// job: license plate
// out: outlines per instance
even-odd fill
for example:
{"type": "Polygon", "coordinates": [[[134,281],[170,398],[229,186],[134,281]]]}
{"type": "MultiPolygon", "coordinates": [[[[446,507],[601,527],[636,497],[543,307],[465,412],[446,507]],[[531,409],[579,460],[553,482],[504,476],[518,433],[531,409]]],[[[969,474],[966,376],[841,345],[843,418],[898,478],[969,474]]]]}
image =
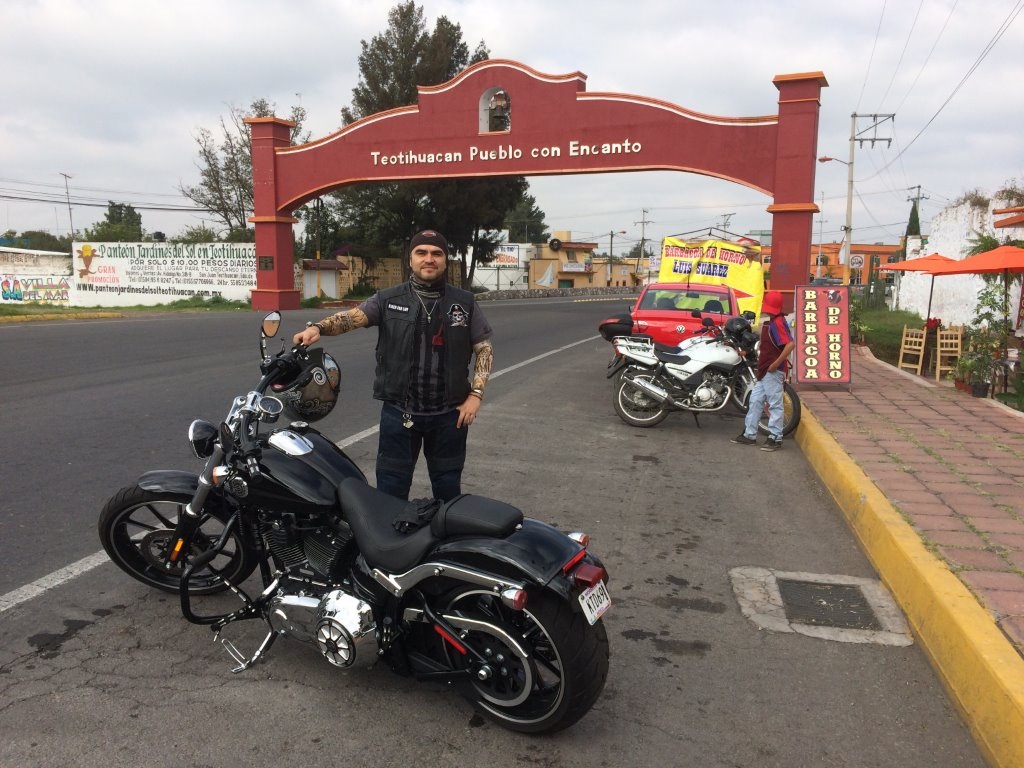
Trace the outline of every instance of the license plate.
{"type": "Polygon", "coordinates": [[[598,583],[582,592],[579,596],[579,601],[588,620],[591,625],[595,624],[608,609],[611,604],[610,596],[603,581],[599,581],[598,583]]]}

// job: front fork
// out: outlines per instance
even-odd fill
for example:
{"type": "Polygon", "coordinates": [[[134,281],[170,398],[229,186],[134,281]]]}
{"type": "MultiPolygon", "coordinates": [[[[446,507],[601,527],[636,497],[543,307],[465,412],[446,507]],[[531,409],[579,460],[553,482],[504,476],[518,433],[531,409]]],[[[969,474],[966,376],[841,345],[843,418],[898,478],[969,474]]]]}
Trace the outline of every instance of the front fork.
{"type": "Polygon", "coordinates": [[[169,564],[179,564],[188,554],[193,537],[203,520],[202,511],[213,485],[213,469],[223,461],[225,454],[223,448],[218,443],[209,457],[202,472],[198,477],[198,483],[192,498],[186,506],[183,514],[179,515],[175,528],[171,547],[166,556],[169,564]]]}

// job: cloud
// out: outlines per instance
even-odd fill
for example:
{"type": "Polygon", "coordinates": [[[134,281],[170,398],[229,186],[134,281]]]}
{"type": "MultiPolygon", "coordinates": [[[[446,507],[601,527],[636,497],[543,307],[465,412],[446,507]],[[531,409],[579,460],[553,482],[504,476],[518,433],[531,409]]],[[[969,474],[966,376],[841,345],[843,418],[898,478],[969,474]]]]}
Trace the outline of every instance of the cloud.
{"type": "MultiPolygon", "coordinates": [[[[464,40],[472,47],[483,38],[494,57],[512,58],[547,73],[584,72],[588,91],[617,91],[656,97],[699,112],[727,116],[774,114],[777,110],[776,74],[822,70],[830,83],[821,96],[819,153],[848,158],[851,113],[897,113],[878,133],[894,141],[856,149],[855,231],[874,241],[900,234],[909,211],[908,190],[921,185],[923,224],[946,202],[975,187],[991,191],[1024,172],[1017,136],[1024,105],[1011,88],[1024,78],[1021,22],[1013,22],[962,87],[955,90],[1021,4],[998,0],[971,2],[825,4],[810,0],[700,4],[639,0],[627,4],[528,0],[505,6],[482,0],[441,0],[423,8],[430,27],[441,14],[461,25],[464,40]]],[[[4,108],[0,114],[0,165],[4,189],[64,190],[60,171],[73,174],[72,188],[92,198],[186,202],[173,196],[179,183],[198,181],[194,135],[200,127],[214,129],[230,109],[266,97],[284,114],[297,102],[308,110],[307,127],[315,138],[334,131],[358,81],[359,44],[386,29],[388,5],[347,0],[314,0],[291,6],[265,0],[189,0],[164,4],[107,0],[13,0],[5,16],[4,108]]],[[[530,186],[552,229],[597,233],[627,229],[631,239],[651,238],[730,221],[730,230],[769,229],[766,198],[736,185],[691,174],[662,172],[533,179],[530,186]]],[[[818,166],[816,203],[825,195],[825,239],[838,238],[845,211],[846,171],[836,163],[818,166]]],[[[9,228],[56,227],[53,204],[6,203],[9,228]]],[[[194,215],[142,213],[145,228],[175,232],[196,221],[194,215]]],[[[103,217],[103,209],[81,209],[74,217],[78,230],[103,217]]]]}

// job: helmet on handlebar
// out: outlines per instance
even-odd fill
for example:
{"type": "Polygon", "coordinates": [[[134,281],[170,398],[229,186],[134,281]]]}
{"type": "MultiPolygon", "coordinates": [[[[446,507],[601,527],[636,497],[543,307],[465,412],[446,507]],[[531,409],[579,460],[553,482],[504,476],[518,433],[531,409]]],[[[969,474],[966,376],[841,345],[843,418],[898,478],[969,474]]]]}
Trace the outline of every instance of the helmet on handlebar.
{"type": "Polygon", "coordinates": [[[340,368],[334,359],[321,348],[307,350],[300,372],[290,381],[276,383],[271,387],[273,394],[283,402],[285,415],[290,419],[312,422],[327,416],[334,408],[340,388],[340,368]]]}
{"type": "Polygon", "coordinates": [[[725,332],[734,337],[740,338],[745,331],[749,331],[751,328],[749,321],[741,316],[735,316],[726,321],[724,328],[725,332]]]}

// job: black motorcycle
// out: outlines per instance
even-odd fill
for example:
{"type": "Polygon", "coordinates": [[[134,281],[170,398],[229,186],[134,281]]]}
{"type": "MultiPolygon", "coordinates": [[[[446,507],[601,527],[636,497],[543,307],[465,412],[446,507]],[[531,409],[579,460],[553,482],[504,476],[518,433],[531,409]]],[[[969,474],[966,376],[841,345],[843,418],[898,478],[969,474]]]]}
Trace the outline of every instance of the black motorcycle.
{"type": "Polygon", "coordinates": [[[498,500],[464,493],[449,502],[400,500],[375,490],[345,452],[308,424],[331,412],[339,391],[340,369],[328,353],[301,345],[269,355],[266,340],[277,335],[282,317],[275,311],[264,318],[260,345],[262,377],[253,391],[234,399],[226,420],[218,426],[196,419],[188,429],[192,449],[206,463],[200,474],[173,470],[150,471],[107,501],[98,523],[103,548],[120,568],[146,585],[179,595],[183,616],[192,623],[211,625],[216,637],[231,622],[254,619],[266,623],[267,636],[253,653],[245,655],[226,639],[220,640],[241,672],[260,660],[282,634],[315,646],[332,666],[343,669],[384,659],[396,672],[457,683],[483,713],[504,727],[530,733],[554,732],[572,725],[590,709],[604,688],[610,651],[602,616],[610,604],[605,567],[588,549],[589,537],[581,532],[566,534],[498,500]],[[198,615],[191,598],[231,589],[243,604],[237,611],[218,615],[198,615]],[[241,585],[259,567],[262,586],[254,598],[241,585]],[[287,427],[268,429],[283,414],[291,420],[287,427]]]}

